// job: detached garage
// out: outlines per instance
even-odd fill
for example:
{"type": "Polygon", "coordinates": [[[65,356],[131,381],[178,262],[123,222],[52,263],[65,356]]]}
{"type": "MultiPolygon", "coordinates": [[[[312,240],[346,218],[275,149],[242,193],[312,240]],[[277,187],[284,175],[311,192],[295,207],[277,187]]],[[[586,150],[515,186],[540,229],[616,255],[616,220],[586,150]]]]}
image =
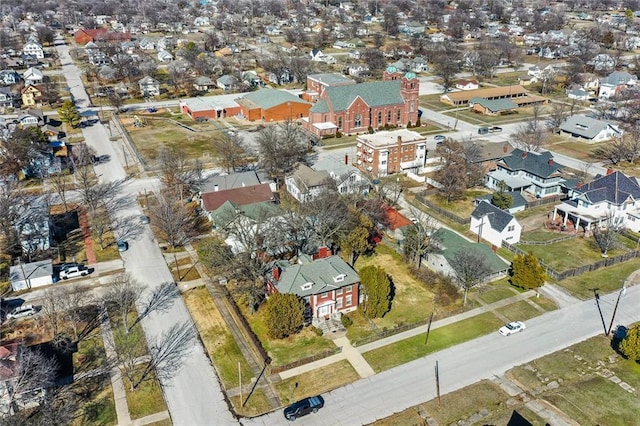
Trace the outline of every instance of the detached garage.
{"type": "Polygon", "coordinates": [[[53,270],[52,259],[23,264],[20,264],[10,267],[10,283],[13,291],[27,290],[33,288],[53,284],[53,270]]]}

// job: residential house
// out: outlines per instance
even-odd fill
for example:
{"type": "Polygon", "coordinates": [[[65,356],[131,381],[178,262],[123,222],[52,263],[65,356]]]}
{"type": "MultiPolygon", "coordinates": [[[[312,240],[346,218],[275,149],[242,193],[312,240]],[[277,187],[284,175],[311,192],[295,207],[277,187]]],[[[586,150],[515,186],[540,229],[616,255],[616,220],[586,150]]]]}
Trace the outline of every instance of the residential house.
{"type": "Polygon", "coordinates": [[[105,28],[87,29],[82,28],[77,30],[74,34],[74,39],[77,45],[84,45],[89,42],[101,41],[109,43],[118,43],[131,40],[131,34],[128,32],[113,32],[105,28]]]}
{"type": "Polygon", "coordinates": [[[156,49],[156,45],[154,40],[145,37],[141,39],[138,43],[138,47],[142,50],[147,51],[152,51],[156,49]]]}
{"type": "Polygon", "coordinates": [[[39,126],[44,123],[44,116],[42,110],[38,109],[28,109],[21,114],[18,118],[19,124],[24,127],[35,126],[39,126]]]}
{"type": "Polygon", "coordinates": [[[315,135],[334,134],[338,131],[347,134],[366,132],[370,128],[378,128],[386,126],[406,126],[409,122],[414,123],[418,120],[418,111],[419,81],[415,73],[409,72],[405,74],[397,72],[396,68],[390,67],[383,73],[383,81],[339,85],[325,87],[323,92],[318,94],[318,101],[310,108],[308,120],[303,120],[304,127],[315,135]]]}
{"type": "Polygon", "coordinates": [[[538,198],[562,194],[562,186],[564,182],[561,171],[564,167],[554,161],[552,154],[548,151],[540,153],[530,152],[519,149],[514,149],[511,154],[502,158],[496,165],[496,170],[489,172],[485,177],[485,184],[488,188],[496,190],[503,189],[501,185],[505,185],[508,191],[526,192],[538,198]]]}
{"type": "Polygon", "coordinates": [[[480,88],[479,83],[477,80],[473,79],[461,79],[456,82],[456,89],[463,90],[476,90],[480,88]]]}
{"type": "Polygon", "coordinates": [[[29,68],[24,72],[22,77],[25,82],[25,84],[39,84],[43,82],[44,78],[43,72],[39,70],[39,69],[31,67],[32,68],[29,68]]]}
{"type": "Polygon", "coordinates": [[[426,59],[420,56],[418,56],[408,61],[408,65],[409,71],[415,72],[416,73],[425,72],[429,72],[430,69],[428,63],[426,59]]]}
{"type": "Polygon", "coordinates": [[[580,73],[580,80],[584,89],[590,93],[595,93],[598,91],[600,84],[600,80],[598,76],[592,73],[580,73]]]}
{"type": "Polygon", "coordinates": [[[590,97],[589,92],[584,89],[585,88],[578,86],[580,85],[572,85],[572,86],[565,89],[566,91],[567,97],[570,99],[580,100],[584,101],[589,99],[590,97]]]}
{"type": "Polygon", "coordinates": [[[160,95],[160,85],[159,81],[149,76],[146,76],[138,81],[140,91],[143,97],[154,97],[160,95]]]}
{"type": "Polygon", "coordinates": [[[226,74],[228,75],[223,75],[216,80],[217,87],[225,91],[227,91],[232,90],[236,88],[238,83],[238,79],[235,76],[226,74]]]}
{"type": "Polygon", "coordinates": [[[30,204],[28,208],[18,208],[16,211],[18,217],[14,224],[14,227],[19,238],[23,254],[30,256],[38,252],[44,252],[50,248],[51,244],[51,231],[49,209],[47,204],[41,199],[34,199],[30,204]]]}
{"type": "Polygon", "coordinates": [[[44,59],[45,55],[44,54],[44,50],[41,44],[35,39],[31,38],[24,45],[22,50],[23,54],[32,56],[38,59],[44,59]]]}
{"type": "Polygon", "coordinates": [[[315,170],[303,164],[298,164],[290,176],[286,176],[285,183],[287,190],[295,199],[302,203],[311,201],[318,197],[323,192],[333,186],[333,180],[327,171],[321,170],[315,170]]]}
{"type": "Polygon", "coordinates": [[[509,269],[509,265],[493,252],[489,246],[472,242],[464,238],[451,230],[444,228],[440,228],[434,233],[434,237],[437,247],[436,251],[427,255],[426,259],[426,263],[430,268],[447,276],[456,277],[455,270],[453,266],[456,261],[456,255],[460,252],[472,252],[479,253],[482,257],[487,267],[487,272],[482,281],[486,283],[499,279],[506,276],[509,269]]]}
{"type": "Polygon", "coordinates": [[[409,171],[417,173],[425,166],[427,155],[427,138],[413,131],[403,129],[391,131],[382,131],[371,134],[364,134],[357,137],[356,152],[356,167],[361,170],[374,176],[385,176],[389,174],[398,173],[409,171]]]}
{"type": "Polygon", "coordinates": [[[271,187],[268,183],[211,192],[204,192],[200,194],[200,200],[201,206],[205,214],[212,220],[214,212],[226,202],[229,201],[237,206],[241,206],[263,202],[267,202],[275,200],[271,187]]]}
{"type": "Polygon", "coordinates": [[[501,247],[503,240],[510,244],[519,243],[522,230],[522,227],[513,215],[497,207],[488,201],[484,200],[477,205],[471,215],[470,230],[480,238],[489,242],[496,247],[501,247]]]}
{"type": "Polygon", "coordinates": [[[628,176],[619,171],[609,170],[608,174],[596,176],[593,181],[585,184],[579,182],[573,187],[569,189],[569,199],[555,206],[552,219],[555,223],[558,217],[562,219],[562,224],[566,226],[570,223],[576,230],[582,227],[586,232],[596,226],[605,228],[611,224],[632,230],[634,232],[640,232],[640,183],[636,177],[628,176]]]}
{"type": "Polygon", "coordinates": [[[308,312],[315,323],[331,317],[339,318],[343,314],[356,310],[360,302],[360,280],[357,272],[338,256],[327,256],[330,252],[325,248],[320,248],[318,257],[314,260],[305,255],[299,256],[299,262],[294,264],[284,261],[275,263],[271,272],[267,277],[267,289],[270,294],[276,293],[295,294],[305,301],[308,312]]]}
{"type": "Polygon", "coordinates": [[[598,97],[602,99],[608,99],[617,95],[625,89],[636,84],[638,80],[637,76],[624,71],[614,71],[606,77],[600,80],[598,97]]]}
{"type": "Polygon", "coordinates": [[[26,351],[37,350],[35,349],[24,347],[22,337],[10,340],[5,340],[0,343],[0,415],[7,417],[14,415],[19,411],[33,409],[42,403],[46,397],[46,390],[42,387],[43,383],[38,383],[34,380],[25,380],[25,373],[30,371],[21,365],[25,356],[26,351]]]}
{"type": "Polygon", "coordinates": [[[209,26],[210,24],[210,18],[207,16],[199,16],[194,19],[193,24],[195,26],[209,26]]]}
{"type": "Polygon", "coordinates": [[[586,63],[591,66],[592,66],[595,71],[603,72],[604,71],[610,71],[615,68],[616,62],[611,56],[607,54],[602,53],[597,55],[586,63]]]}
{"type": "Polygon", "coordinates": [[[19,74],[14,70],[0,70],[0,85],[7,86],[11,86],[21,81],[21,78],[19,74]]]}
{"type": "Polygon", "coordinates": [[[210,78],[206,76],[199,76],[194,79],[194,83],[193,84],[195,89],[199,91],[204,92],[217,88],[217,84],[210,78]]]}
{"type": "Polygon", "coordinates": [[[174,59],[173,55],[169,52],[165,50],[160,50],[157,55],[159,62],[170,62],[174,60],[174,59]]]}
{"type": "Polygon", "coordinates": [[[445,41],[446,39],[446,35],[442,33],[433,33],[428,36],[429,40],[434,43],[441,43],[445,41]]]}
{"type": "Polygon", "coordinates": [[[175,49],[177,45],[177,41],[176,40],[173,36],[169,35],[167,36],[161,37],[161,38],[157,40],[156,46],[158,50],[167,50],[175,49]]]}
{"type": "Polygon", "coordinates": [[[239,98],[235,99],[236,103],[240,106],[240,110],[244,117],[250,121],[261,120],[264,122],[279,122],[287,120],[294,120],[308,116],[312,104],[287,91],[270,88],[267,87],[254,92],[250,92],[239,98]]]}
{"type": "Polygon", "coordinates": [[[30,107],[35,106],[39,103],[43,93],[44,89],[43,85],[35,85],[29,84],[24,87],[21,91],[21,95],[22,105],[30,107]]]}
{"type": "MultiPolygon", "coordinates": [[[[206,178],[205,179],[200,186],[200,194],[204,193],[245,187],[257,185],[263,183],[255,171],[248,171],[246,172],[235,173],[223,175],[212,175],[206,178]]],[[[271,188],[275,191],[275,188],[271,188]]]]}
{"type": "Polygon", "coordinates": [[[561,134],[580,139],[588,143],[595,143],[606,140],[621,137],[624,132],[618,126],[604,121],[581,115],[573,115],[566,120],[559,128],[561,134]]]}
{"type": "Polygon", "coordinates": [[[342,194],[351,193],[362,193],[368,191],[370,185],[370,181],[362,171],[350,164],[348,155],[345,155],[344,161],[340,161],[334,157],[328,156],[324,156],[316,161],[314,165],[314,170],[327,171],[333,181],[338,192],[342,194]]]}
{"type": "Polygon", "coordinates": [[[399,26],[399,31],[403,34],[412,36],[425,33],[425,26],[421,23],[414,21],[409,21],[399,26]]]}
{"type": "Polygon", "coordinates": [[[14,107],[15,106],[15,97],[10,87],[0,87],[0,108],[14,107]]]}
{"type": "Polygon", "coordinates": [[[258,75],[255,71],[245,71],[241,73],[241,80],[249,86],[249,87],[254,88],[264,87],[265,86],[264,82],[258,75]]]}
{"type": "Polygon", "coordinates": [[[363,76],[368,75],[370,71],[368,66],[366,64],[352,63],[354,64],[349,64],[345,66],[346,71],[350,76],[359,77],[363,76]]]}
{"type": "Polygon", "coordinates": [[[10,266],[9,275],[9,280],[13,291],[20,291],[43,286],[53,284],[53,267],[51,258],[46,260],[10,266]]]}

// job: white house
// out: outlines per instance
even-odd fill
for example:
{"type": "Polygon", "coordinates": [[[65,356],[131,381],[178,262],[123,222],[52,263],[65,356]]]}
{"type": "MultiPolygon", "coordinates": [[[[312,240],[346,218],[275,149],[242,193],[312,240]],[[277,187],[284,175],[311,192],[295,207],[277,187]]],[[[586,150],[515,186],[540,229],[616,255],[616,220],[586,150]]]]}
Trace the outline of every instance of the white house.
{"type": "Polygon", "coordinates": [[[357,168],[350,164],[348,156],[345,156],[345,161],[340,161],[332,156],[324,156],[314,164],[314,169],[321,171],[326,171],[333,180],[339,193],[361,193],[368,190],[370,183],[368,178],[357,168]]]}
{"type": "Polygon", "coordinates": [[[623,131],[616,125],[589,117],[580,115],[573,115],[566,120],[560,127],[560,133],[566,135],[583,140],[589,143],[594,143],[622,136],[623,131]]]}
{"type": "Polygon", "coordinates": [[[42,83],[44,79],[43,73],[37,68],[31,67],[24,72],[22,77],[25,82],[25,86],[29,84],[34,85],[42,83]]]}
{"type": "Polygon", "coordinates": [[[53,270],[52,259],[17,265],[10,267],[9,278],[13,291],[25,290],[37,287],[53,284],[53,270]]]}
{"type": "Polygon", "coordinates": [[[608,75],[607,77],[600,80],[599,91],[598,97],[602,99],[607,99],[615,96],[621,91],[627,87],[635,85],[638,79],[636,76],[624,71],[615,71],[608,75]]]}
{"type": "Polygon", "coordinates": [[[149,76],[146,76],[138,81],[139,87],[141,92],[144,97],[150,97],[159,96],[160,92],[160,83],[156,80],[149,76]]]}
{"type": "Polygon", "coordinates": [[[461,79],[456,82],[456,89],[463,90],[475,90],[479,89],[479,82],[476,80],[461,79]]]}
{"type": "Polygon", "coordinates": [[[293,173],[285,178],[285,183],[287,190],[294,198],[300,202],[307,202],[312,200],[319,196],[324,191],[332,186],[332,179],[329,173],[325,170],[319,171],[313,169],[303,164],[299,164],[293,172],[293,173]]]}
{"type": "Polygon", "coordinates": [[[160,50],[157,55],[158,60],[161,62],[170,62],[174,60],[174,59],[173,55],[169,52],[165,50],[160,50]]]}
{"type": "Polygon", "coordinates": [[[38,59],[44,59],[44,50],[39,42],[32,40],[30,40],[24,44],[22,52],[26,55],[32,56],[38,59]]]}
{"type": "Polygon", "coordinates": [[[522,227],[515,218],[509,213],[495,206],[488,201],[482,200],[478,205],[471,215],[470,229],[472,233],[480,236],[480,238],[485,240],[497,247],[501,247],[503,241],[514,244],[520,241],[522,227]]]}
{"type": "Polygon", "coordinates": [[[607,227],[610,222],[636,232],[640,232],[640,184],[637,178],[627,176],[618,171],[612,171],[608,174],[603,176],[599,175],[592,182],[585,184],[579,183],[569,191],[569,199],[554,207],[553,218],[554,222],[559,216],[564,226],[570,221],[576,229],[580,228],[589,229],[595,226],[607,227]]]}

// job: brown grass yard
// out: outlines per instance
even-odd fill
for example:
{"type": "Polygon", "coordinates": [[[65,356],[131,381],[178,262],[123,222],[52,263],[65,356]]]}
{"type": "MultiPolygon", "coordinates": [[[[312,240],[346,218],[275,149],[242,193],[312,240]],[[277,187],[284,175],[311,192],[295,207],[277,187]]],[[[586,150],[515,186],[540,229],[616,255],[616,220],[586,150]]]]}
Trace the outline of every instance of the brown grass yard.
{"type": "Polygon", "coordinates": [[[478,187],[466,190],[464,196],[460,199],[447,202],[446,198],[438,193],[433,194],[428,196],[427,199],[438,206],[451,212],[462,218],[470,216],[474,209],[473,200],[481,196],[492,193],[492,191],[486,188],[478,187]]]}
{"type": "MultiPolygon", "coordinates": [[[[241,416],[253,417],[263,414],[272,410],[270,403],[263,390],[259,388],[257,388],[243,407],[239,395],[233,396],[229,398],[233,406],[234,411],[241,416]]],[[[243,399],[245,399],[247,395],[243,395],[243,399]]]]}
{"type": "Polygon", "coordinates": [[[578,159],[586,161],[596,161],[591,155],[592,151],[608,143],[609,142],[605,142],[594,144],[590,144],[566,137],[557,136],[556,140],[546,144],[547,149],[578,159]]]}
{"type": "Polygon", "coordinates": [[[359,376],[347,360],[342,360],[324,367],[313,370],[309,372],[280,381],[275,385],[276,391],[280,400],[283,405],[289,404],[305,397],[321,394],[332,390],[359,379],[359,376]]]}
{"type": "MultiPolygon", "coordinates": [[[[148,379],[144,381],[136,390],[130,391],[129,384],[125,378],[125,391],[131,419],[136,419],[167,410],[164,399],[163,393],[160,385],[154,373],[152,373],[148,379]]],[[[142,370],[146,365],[141,364],[136,367],[142,370]]]]}
{"type": "Polygon", "coordinates": [[[623,282],[628,278],[631,273],[640,268],[640,259],[636,258],[626,262],[580,275],[580,276],[568,278],[557,283],[569,291],[575,296],[585,300],[593,297],[593,291],[588,289],[593,288],[593,283],[597,283],[601,293],[606,293],[620,290],[623,282]]]}

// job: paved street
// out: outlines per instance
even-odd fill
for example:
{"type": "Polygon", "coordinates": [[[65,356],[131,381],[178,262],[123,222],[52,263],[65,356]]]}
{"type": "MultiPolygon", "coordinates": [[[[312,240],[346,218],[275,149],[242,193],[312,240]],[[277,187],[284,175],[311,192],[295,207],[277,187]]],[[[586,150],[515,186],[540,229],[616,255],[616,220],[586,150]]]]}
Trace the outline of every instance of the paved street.
{"type": "MultiPolygon", "coordinates": [[[[177,375],[171,379],[163,382],[163,390],[173,425],[184,425],[237,424],[227,405],[217,377],[200,343],[197,339],[193,344],[193,349],[185,358],[177,375]]],[[[127,272],[147,287],[147,296],[155,288],[164,282],[172,282],[173,279],[150,229],[147,227],[139,238],[130,242],[130,249],[122,255],[127,272]]],[[[96,166],[96,172],[103,183],[124,178],[126,174],[116,154],[116,149],[109,139],[108,132],[100,123],[82,130],[87,144],[95,149],[97,153],[111,155],[112,161],[96,166]]],[[[178,298],[171,309],[165,312],[155,313],[142,322],[147,340],[151,343],[174,324],[191,321],[188,311],[181,298],[178,298]]],[[[89,105],[88,97],[81,83],[79,70],[73,63],[69,55],[68,46],[57,45],[58,53],[63,64],[63,71],[71,91],[79,107],[85,107],[89,105]]],[[[141,214],[141,209],[129,193],[132,198],[128,208],[112,213],[124,217],[141,214]]]]}
{"type": "MultiPolygon", "coordinates": [[[[494,333],[447,349],[373,376],[363,379],[324,395],[325,407],[316,414],[312,414],[295,421],[301,425],[343,425],[368,424],[436,397],[434,370],[435,362],[439,363],[441,394],[449,393],[484,379],[490,379],[505,372],[511,368],[528,362],[599,334],[603,332],[601,321],[593,300],[589,300],[528,320],[525,332],[507,337],[494,333]]],[[[636,285],[628,289],[618,308],[616,323],[627,324],[640,321],[640,312],[637,307],[640,296],[640,286],[636,285]]],[[[242,420],[243,425],[287,425],[281,409],[263,417],[242,420]]],[[[610,319],[618,293],[601,296],[601,304],[605,318],[610,319]]]]}

